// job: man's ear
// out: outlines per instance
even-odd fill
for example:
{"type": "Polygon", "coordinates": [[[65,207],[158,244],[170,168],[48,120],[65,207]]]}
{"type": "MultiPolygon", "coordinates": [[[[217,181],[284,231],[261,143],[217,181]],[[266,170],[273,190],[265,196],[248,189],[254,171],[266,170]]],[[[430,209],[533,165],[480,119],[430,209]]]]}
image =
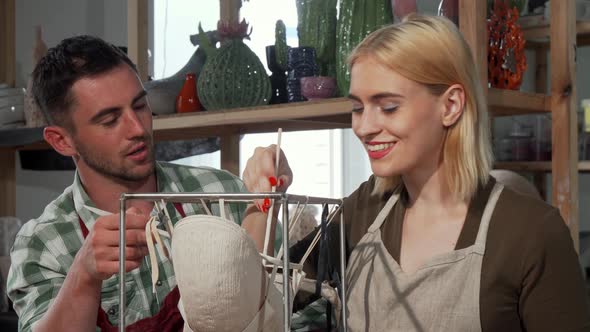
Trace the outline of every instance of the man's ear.
{"type": "Polygon", "coordinates": [[[458,120],[461,116],[465,108],[465,92],[463,86],[458,84],[454,84],[445,91],[442,96],[443,107],[442,118],[442,124],[446,127],[450,127],[454,125],[458,120]]]}
{"type": "Polygon", "coordinates": [[[59,126],[51,125],[44,128],[43,135],[46,142],[52,146],[54,150],[61,154],[65,156],[73,156],[77,154],[77,150],[76,150],[70,135],[66,129],[59,126]]]}

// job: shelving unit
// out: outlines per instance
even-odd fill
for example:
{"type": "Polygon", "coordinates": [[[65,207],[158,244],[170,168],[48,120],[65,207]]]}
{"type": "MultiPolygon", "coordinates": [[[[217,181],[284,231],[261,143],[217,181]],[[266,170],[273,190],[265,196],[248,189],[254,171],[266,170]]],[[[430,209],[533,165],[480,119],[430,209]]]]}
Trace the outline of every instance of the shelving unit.
{"type": "MultiPolygon", "coordinates": [[[[538,49],[537,62],[538,94],[496,89],[486,89],[491,115],[502,116],[552,112],[552,132],[553,160],[549,162],[497,162],[496,167],[518,171],[549,172],[553,174],[553,204],[559,208],[572,233],[576,246],[578,239],[578,172],[590,172],[590,162],[571,162],[577,159],[575,66],[574,53],[577,38],[580,45],[590,44],[590,22],[576,23],[570,18],[575,17],[574,1],[551,1],[551,22],[542,22],[524,29],[525,37],[536,40],[528,44],[538,49]],[[551,72],[548,76],[543,68],[547,61],[546,51],[548,47],[550,51],[551,72]],[[548,95],[543,88],[546,79],[550,79],[552,88],[548,95]]],[[[155,117],[153,125],[155,140],[175,140],[214,136],[221,136],[221,164],[223,168],[237,174],[239,169],[239,135],[248,133],[271,132],[282,126],[285,130],[299,130],[349,128],[352,104],[343,97],[328,100],[189,114],[177,114],[155,117]]],[[[473,52],[480,71],[481,85],[487,87],[487,46],[486,1],[459,0],[460,28],[473,52]]],[[[15,151],[22,149],[44,149],[49,147],[44,142],[29,142],[25,144],[0,147],[0,215],[15,215],[15,151]]],[[[130,56],[138,65],[140,73],[145,73],[148,59],[140,56],[147,47],[147,8],[142,0],[129,0],[128,5],[128,33],[130,56]]],[[[0,0],[0,81],[14,82],[14,0],[0,0]]],[[[222,19],[235,21],[239,19],[240,0],[220,0],[220,15],[222,19]]]]}

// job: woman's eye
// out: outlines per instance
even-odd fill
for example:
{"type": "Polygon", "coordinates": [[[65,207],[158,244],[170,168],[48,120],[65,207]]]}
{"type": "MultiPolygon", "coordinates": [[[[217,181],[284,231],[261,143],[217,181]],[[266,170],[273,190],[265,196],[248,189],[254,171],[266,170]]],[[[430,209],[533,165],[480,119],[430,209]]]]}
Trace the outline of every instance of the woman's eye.
{"type": "Polygon", "coordinates": [[[386,113],[391,113],[397,110],[398,109],[398,105],[385,105],[381,107],[382,111],[386,113]]]}

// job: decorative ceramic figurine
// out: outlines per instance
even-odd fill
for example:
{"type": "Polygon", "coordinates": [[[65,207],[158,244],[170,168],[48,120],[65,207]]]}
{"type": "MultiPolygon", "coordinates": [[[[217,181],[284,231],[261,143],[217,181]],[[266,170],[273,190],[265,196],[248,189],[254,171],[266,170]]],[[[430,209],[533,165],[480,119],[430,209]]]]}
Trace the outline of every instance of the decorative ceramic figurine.
{"type": "Polygon", "coordinates": [[[279,65],[277,61],[278,57],[276,55],[276,45],[266,46],[266,53],[267,63],[268,67],[272,74],[270,76],[271,85],[272,93],[270,104],[276,104],[288,102],[287,101],[286,78],[285,69],[279,65]]]}
{"type": "Polygon", "coordinates": [[[319,75],[335,77],[336,26],[337,26],[337,0],[297,0],[298,24],[297,29],[300,47],[310,47],[315,49],[316,55],[315,61],[318,67],[319,75]]]}
{"type": "Polygon", "coordinates": [[[393,14],[397,20],[401,20],[404,17],[411,13],[416,13],[417,11],[417,5],[416,0],[391,0],[391,4],[393,12],[393,14]]]}
{"type": "Polygon", "coordinates": [[[208,58],[198,79],[197,88],[200,101],[206,109],[212,110],[254,106],[269,104],[271,97],[271,85],[265,69],[261,62],[253,51],[243,42],[243,38],[249,38],[248,25],[244,20],[238,24],[218,22],[218,35],[222,44],[219,49],[214,48],[205,37],[199,25],[201,44],[207,53],[208,58]]]}
{"type": "Polygon", "coordinates": [[[303,77],[313,76],[317,74],[316,55],[315,49],[311,47],[294,47],[289,49],[288,54],[288,69],[289,69],[287,81],[287,93],[289,102],[296,102],[305,101],[305,99],[301,93],[300,79],[303,77]]]}
{"type": "Polygon", "coordinates": [[[517,21],[519,16],[519,9],[516,7],[508,7],[507,0],[495,0],[494,9],[488,21],[489,44],[488,51],[488,82],[491,87],[510,89],[518,89],[521,85],[524,72],[526,69],[526,59],[524,51],[525,40],[521,29],[517,21]]]}
{"type": "Polygon", "coordinates": [[[196,75],[193,73],[187,73],[186,76],[185,82],[181,90],[176,99],[176,112],[179,113],[193,112],[200,111],[202,107],[199,101],[196,88],[196,75]]]}

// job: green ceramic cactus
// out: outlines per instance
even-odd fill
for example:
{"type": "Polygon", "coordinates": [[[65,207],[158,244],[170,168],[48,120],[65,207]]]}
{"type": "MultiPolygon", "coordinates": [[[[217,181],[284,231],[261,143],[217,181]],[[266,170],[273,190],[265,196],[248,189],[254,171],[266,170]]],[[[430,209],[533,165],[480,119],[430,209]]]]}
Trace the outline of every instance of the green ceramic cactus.
{"type": "Polygon", "coordinates": [[[285,71],[287,70],[287,58],[288,48],[286,40],[286,26],[282,20],[277,20],[275,28],[275,55],[277,64],[285,71]]]}
{"type": "Polygon", "coordinates": [[[212,46],[204,36],[204,32],[199,25],[199,30],[201,45],[207,53],[207,60],[198,79],[197,88],[200,101],[207,110],[213,110],[255,106],[268,104],[271,97],[271,85],[264,66],[253,51],[243,43],[243,39],[248,37],[246,21],[243,21],[237,25],[231,25],[222,23],[218,23],[218,36],[222,42],[221,47],[217,49],[212,46]]]}
{"type": "Polygon", "coordinates": [[[320,70],[320,75],[327,76],[335,76],[335,63],[337,12],[337,0],[296,0],[296,4],[298,15],[298,24],[297,28],[299,41],[299,46],[313,47],[316,51],[316,62],[320,70]]]}

